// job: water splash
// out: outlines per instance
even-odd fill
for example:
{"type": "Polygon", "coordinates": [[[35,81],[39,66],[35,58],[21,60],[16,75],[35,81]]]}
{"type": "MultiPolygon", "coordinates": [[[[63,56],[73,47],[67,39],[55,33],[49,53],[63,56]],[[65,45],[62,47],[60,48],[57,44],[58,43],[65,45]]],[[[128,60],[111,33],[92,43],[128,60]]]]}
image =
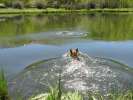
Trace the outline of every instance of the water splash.
{"type": "Polygon", "coordinates": [[[111,85],[115,84],[116,79],[119,73],[113,72],[109,66],[105,65],[104,65],[106,61],[99,59],[94,59],[85,54],[81,53],[80,53],[81,55],[79,57],[80,61],[70,58],[70,56],[63,56],[66,61],[67,61],[66,65],[65,65],[61,68],[63,68],[61,75],[62,74],[63,79],[62,80],[63,83],[65,88],[70,89],[74,89],[80,91],[98,91],[102,90],[102,92],[106,92],[109,86],[110,88],[111,86],[111,85]],[[63,77],[67,77],[67,79],[66,79],[63,77]]]}
{"type": "Polygon", "coordinates": [[[56,35],[61,36],[72,36],[77,37],[86,36],[88,34],[86,32],[74,31],[63,31],[59,32],[56,32],[56,35]]]}
{"type": "Polygon", "coordinates": [[[69,53],[64,54],[61,58],[57,59],[54,59],[46,61],[42,61],[39,63],[33,64],[27,68],[13,79],[12,78],[12,83],[16,83],[14,84],[10,84],[10,92],[13,96],[17,93],[21,94],[24,98],[28,98],[29,96],[39,94],[45,91],[46,93],[49,89],[49,86],[53,86],[52,87],[56,86],[59,78],[59,73],[61,76],[61,80],[62,90],[64,91],[77,90],[83,93],[87,92],[88,91],[95,92],[99,92],[105,95],[110,91],[114,89],[117,90],[122,91],[127,90],[133,88],[133,72],[123,65],[119,63],[113,62],[112,60],[108,60],[100,58],[94,58],[90,57],[87,55],[80,52],[79,59],[81,60],[76,60],[72,59],[69,55],[69,53]],[[15,91],[18,90],[17,92],[15,91]]]}

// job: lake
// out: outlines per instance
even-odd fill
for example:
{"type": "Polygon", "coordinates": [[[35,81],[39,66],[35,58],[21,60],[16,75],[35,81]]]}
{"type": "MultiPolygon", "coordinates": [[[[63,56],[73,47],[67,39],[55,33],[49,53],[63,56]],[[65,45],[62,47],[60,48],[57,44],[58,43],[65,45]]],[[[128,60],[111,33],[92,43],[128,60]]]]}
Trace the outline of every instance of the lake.
{"type": "Polygon", "coordinates": [[[133,14],[129,14],[123,13],[119,14],[97,13],[92,14],[54,14],[32,15],[24,15],[4,16],[0,15],[0,68],[4,69],[7,75],[7,77],[12,76],[20,72],[27,66],[38,61],[53,58],[60,57],[71,48],[79,48],[80,51],[89,55],[93,57],[100,57],[109,58],[122,63],[128,66],[133,68],[133,60],[132,62],[133,56],[133,14]]]}

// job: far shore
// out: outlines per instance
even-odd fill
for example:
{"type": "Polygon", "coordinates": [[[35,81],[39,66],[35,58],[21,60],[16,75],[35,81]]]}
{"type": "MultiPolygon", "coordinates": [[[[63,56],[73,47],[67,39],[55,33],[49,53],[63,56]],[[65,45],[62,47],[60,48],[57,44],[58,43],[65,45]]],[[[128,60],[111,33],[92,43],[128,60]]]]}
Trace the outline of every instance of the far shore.
{"type": "Polygon", "coordinates": [[[60,8],[58,9],[53,8],[41,9],[31,8],[27,9],[29,8],[25,9],[15,9],[7,8],[9,9],[5,8],[1,8],[0,10],[0,14],[31,14],[46,13],[82,13],[80,14],[85,13],[90,13],[95,12],[93,13],[98,12],[112,12],[116,13],[119,12],[117,13],[121,12],[125,12],[132,13],[133,12],[133,8],[123,8],[111,9],[107,8],[103,9],[97,9],[99,8],[95,9],[87,9],[73,10],[68,10],[60,8]]]}

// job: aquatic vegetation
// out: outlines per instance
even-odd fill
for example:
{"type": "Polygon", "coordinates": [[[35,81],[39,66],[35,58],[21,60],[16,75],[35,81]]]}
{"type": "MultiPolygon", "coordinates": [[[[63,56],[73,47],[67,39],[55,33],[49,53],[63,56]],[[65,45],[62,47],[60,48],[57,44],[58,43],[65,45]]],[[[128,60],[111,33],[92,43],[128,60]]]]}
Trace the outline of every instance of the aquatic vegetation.
{"type": "Polygon", "coordinates": [[[29,100],[83,100],[83,98],[78,92],[74,92],[72,93],[73,92],[69,92],[67,93],[62,95],[61,99],[58,99],[57,96],[58,96],[57,93],[59,92],[53,91],[49,92],[51,93],[41,94],[29,100]]]}
{"type": "Polygon", "coordinates": [[[7,82],[5,78],[4,71],[2,69],[0,72],[0,100],[8,100],[8,91],[7,82]]]}
{"type": "Polygon", "coordinates": [[[133,91],[131,90],[129,90],[129,91],[117,93],[112,93],[108,94],[108,99],[111,100],[133,100],[133,91]]]}
{"type": "MultiPolygon", "coordinates": [[[[108,95],[104,96],[98,93],[89,93],[88,97],[89,99],[90,100],[133,100],[133,91],[132,90],[128,90],[130,91],[120,92],[115,91],[114,93],[112,92],[111,91],[108,95]]],[[[87,98],[87,100],[88,100],[88,99],[87,98]]]]}
{"type": "Polygon", "coordinates": [[[133,100],[133,91],[129,91],[117,93],[111,93],[106,96],[104,96],[98,93],[93,93],[89,92],[88,95],[89,96],[83,97],[83,95],[78,92],[79,91],[73,92],[63,93],[60,99],[58,97],[58,90],[56,89],[51,88],[51,91],[48,93],[44,93],[43,95],[43,93],[38,95],[34,97],[29,99],[30,100],[133,100]]]}

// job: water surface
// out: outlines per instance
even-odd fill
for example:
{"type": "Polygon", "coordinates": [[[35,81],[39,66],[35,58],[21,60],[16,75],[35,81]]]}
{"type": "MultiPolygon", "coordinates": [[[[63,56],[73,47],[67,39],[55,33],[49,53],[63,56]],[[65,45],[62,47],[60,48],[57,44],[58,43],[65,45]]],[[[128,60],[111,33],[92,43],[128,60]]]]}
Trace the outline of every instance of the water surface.
{"type": "Polygon", "coordinates": [[[71,48],[79,48],[79,50],[93,57],[97,56],[99,57],[110,58],[114,60],[118,61],[129,66],[129,67],[133,67],[133,60],[132,62],[133,56],[133,14],[108,14],[100,13],[102,14],[96,13],[98,14],[87,14],[83,15],[75,14],[56,14],[34,15],[27,15],[0,17],[0,67],[4,68],[8,76],[11,75],[11,76],[20,72],[27,66],[35,62],[45,59],[59,57],[71,48]]]}
{"type": "MultiPolygon", "coordinates": [[[[33,64],[24,69],[21,73],[17,74],[9,83],[9,92],[13,100],[17,100],[18,96],[18,95],[24,99],[24,98],[27,100],[32,96],[30,95],[35,96],[39,94],[46,93],[48,93],[50,88],[51,87],[55,88],[59,82],[60,79],[60,84],[61,90],[62,92],[71,91],[77,91],[81,93],[86,97],[87,97],[88,91],[93,92],[98,92],[106,97],[110,92],[123,92],[128,90],[133,89],[133,70],[122,64],[118,62],[108,59],[96,57],[97,58],[93,58],[84,53],[80,52],[79,57],[78,55],[79,60],[72,59],[69,55],[69,51],[61,57],[47,60],[43,60],[39,62],[33,64]]],[[[84,99],[87,100],[89,99],[84,99]]]]}

